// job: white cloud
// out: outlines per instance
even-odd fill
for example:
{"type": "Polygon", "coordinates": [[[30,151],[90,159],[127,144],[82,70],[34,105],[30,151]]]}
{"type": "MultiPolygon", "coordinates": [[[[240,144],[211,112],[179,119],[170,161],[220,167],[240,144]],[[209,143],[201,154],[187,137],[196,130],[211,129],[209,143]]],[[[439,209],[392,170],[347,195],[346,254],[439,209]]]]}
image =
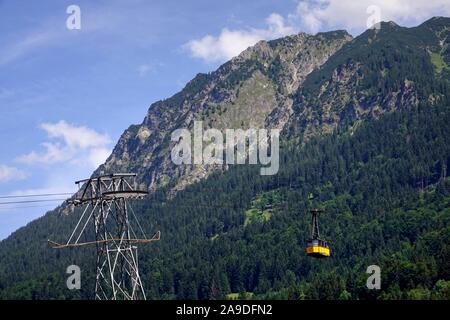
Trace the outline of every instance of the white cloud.
{"type": "Polygon", "coordinates": [[[366,11],[371,6],[377,6],[380,10],[380,15],[381,21],[394,21],[401,25],[416,25],[434,16],[450,15],[450,6],[447,0],[417,0],[413,1],[407,0],[360,0],[356,1],[352,0],[306,0],[298,3],[296,11],[288,16],[289,23],[297,26],[302,30],[312,33],[324,30],[345,29],[352,33],[356,34],[366,29],[367,20],[371,14],[366,11]]]}
{"type": "Polygon", "coordinates": [[[188,50],[193,57],[202,59],[208,62],[224,61],[236,56],[245,49],[255,44],[259,41],[264,39],[266,40],[280,37],[295,33],[295,30],[291,27],[286,25],[283,17],[279,14],[273,13],[266,20],[267,28],[263,29],[255,29],[255,28],[239,30],[230,30],[226,28],[222,30],[220,35],[216,37],[211,35],[207,35],[199,39],[192,40],[185,44],[184,48],[188,50]]]}
{"type": "Polygon", "coordinates": [[[27,175],[21,170],[17,169],[17,168],[5,165],[0,165],[0,182],[6,182],[14,180],[20,180],[25,179],[27,175]]]}
{"type": "Polygon", "coordinates": [[[137,69],[139,76],[143,77],[144,76],[149,72],[152,70],[151,66],[147,64],[141,64],[143,65],[139,65],[137,69]]]}
{"type": "Polygon", "coordinates": [[[91,149],[88,156],[88,160],[91,165],[95,167],[104,162],[108,157],[111,153],[111,150],[107,148],[101,147],[99,148],[95,148],[91,149]]]}
{"type": "Polygon", "coordinates": [[[18,158],[18,161],[27,164],[51,164],[63,162],[68,162],[79,165],[87,165],[90,167],[95,168],[106,160],[111,151],[108,147],[111,141],[108,135],[99,133],[92,129],[82,126],[74,126],[62,120],[56,123],[44,123],[40,125],[41,129],[45,130],[49,138],[58,141],[46,141],[41,144],[46,151],[40,152],[33,151],[18,158]]]}
{"type": "Polygon", "coordinates": [[[43,142],[45,143],[40,144],[47,150],[43,153],[38,153],[35,151],[33,151],[28,154],[19,157],[19,161],[26,164],[34,164],[38,163],[51,164],[66,161],[70,159],[73,156],[67,152],[66,148],[63,147],[58,143],[43,142]]]}
{"type": "Polygon", "coordinates": [[[302,31],[314,34],[320,31],[326,31],[340,29],[344,29],[356,35],[367,29],[368,18],[374,13],[367,9],[372,6],[380,7],[380,21],[394,21],[401,25],[411,26],[416,25],[434,16],[450,16],[450,6],[447,0],[357,0],[303,0],[298,3],[294,12],[284,17],[274,12],[266,19],[267,29],[249,29],[231,30],[224,28],[218,36],[207,35],[199,39],[192,40],[185,44],[184,48],[188,50],[193,57],[202,59],[207,62],[223,62],[237,55],[248,47],[253,45],[260,40],[267,40],[281,37],[302,31]]]}
{"type": "Polygon", "coordinates": [[[79,127],[69,124],[63,120],[56,123],[43,123],[40,127],[47,132],[50,138],[62,138],[69,148],[80,148],[85,149],[91,147],[96,147],[100,145],[102,146],[111,142],[109,137],[107,135],[98,133],[94,130],[83,126],[79,126],[79,127]]]}

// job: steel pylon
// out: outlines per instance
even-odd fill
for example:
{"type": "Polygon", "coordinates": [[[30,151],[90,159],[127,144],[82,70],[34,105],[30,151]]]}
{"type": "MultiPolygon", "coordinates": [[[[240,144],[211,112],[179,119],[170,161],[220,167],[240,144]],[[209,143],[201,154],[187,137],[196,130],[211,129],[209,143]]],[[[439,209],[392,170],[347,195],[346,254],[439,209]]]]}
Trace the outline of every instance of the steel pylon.
{"type": "Polygon", "coordinates": [[[77,206],[86,205],[84,210],[68,241],[64,245],[49,241],[54,248],[78,247],[91,244],[96,246],[96,266],[95,289],[95,300],[134,300],[147,299],[139,271],[137,244],[159,240],[160,236],[158,231],[151,239],[147,238],[129,202],[132,199],[139,199],[145,196],[147,192],[137,190],[135,180],[136,174],[113,174],[77,181],[80,188],[76,198],[69,202],[77,206]],[[94,240],[80,242],[81,235],[85,234],[90,221],[94,226],[94,240]]]}

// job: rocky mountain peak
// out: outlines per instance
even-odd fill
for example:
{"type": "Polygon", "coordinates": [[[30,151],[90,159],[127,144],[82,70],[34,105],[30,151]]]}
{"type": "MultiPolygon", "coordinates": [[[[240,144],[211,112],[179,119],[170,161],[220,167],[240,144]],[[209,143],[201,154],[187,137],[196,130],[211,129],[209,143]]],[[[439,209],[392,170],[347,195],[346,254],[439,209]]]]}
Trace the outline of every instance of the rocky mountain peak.
{"type": "Polygon", "coordinates": [[[271,41],[261,41],[245,50],[241,54],[222,65],[215,71],[208,74],[199,74],[184,87],[181,91],[170,98],[152,104],[145,119],[141,125],[130,126],[121,137],[112,154],[96,172],[132,171],[137,173],[142,179],[142,187],[152,189],[172,183],[175,189],[179,189],[206,176],[216,168],[200,166],[174,166],[170,159],[170,151],[174,144],[170,140],[171,132],[179,128],[192,128],[194,120],[202,120],[205,127],[238,129],[257,128],[283,128],[292,113],[292,95],[301,85],[309,73],[321,66],[332,55],[351,39],[350,35],[342,31],[317,34],[313,36],[302,33],[271,41]]]}

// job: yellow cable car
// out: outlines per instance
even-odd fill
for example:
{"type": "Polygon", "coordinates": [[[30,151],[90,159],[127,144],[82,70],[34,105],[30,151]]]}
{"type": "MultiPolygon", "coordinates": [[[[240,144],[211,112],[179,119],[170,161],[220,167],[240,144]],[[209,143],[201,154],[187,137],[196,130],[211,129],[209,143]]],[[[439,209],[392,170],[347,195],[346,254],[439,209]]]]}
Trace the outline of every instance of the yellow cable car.
{"type": "Polygon", "coordinates": [[[331,252],[330,248],[325,240],[320,239],[318,220],[317,216],[319,212],[323,212],[323,210],[317,209],[311,209],[312,219],[312,223],[311,240],[308,242],[306,250],[307,255],[312,257],[319,258],[325,258],[330,256],[331,252]]]}
{"type": "Polygon", "coordinates": [[[308,244],[306,250],[307,255],[312,257],[319,258],[329,257],[331,253],[331,251],[326,241],[319,239],[312,239],[308,244]]]}

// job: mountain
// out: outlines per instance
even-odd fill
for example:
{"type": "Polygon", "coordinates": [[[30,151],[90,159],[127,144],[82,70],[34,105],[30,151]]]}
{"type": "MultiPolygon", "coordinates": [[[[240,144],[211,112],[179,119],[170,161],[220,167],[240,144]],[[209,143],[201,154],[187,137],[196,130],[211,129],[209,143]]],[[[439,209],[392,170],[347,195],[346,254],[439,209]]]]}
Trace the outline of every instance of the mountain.
{"type": "Polygon", "coordinates": [[[273,41],[261,41],[209,74],[199,74],[179,93],[168,99],[152,104],[142,124],[130,126],[121,136],[112,154],[96,172],[137,172],[141,180],[141,187],[153,189],[170,184],[173,188],[182,189],[187,185],[205,177],[216,168],[203,166],[177,166],[172,163],[169,153],[175,143],[170,141],[170,135],[175,129],[184,128],[191,129],[195,120],[202,121],[205,128],[213,127],[220,130],[227,128],[241,129],[266,127],[282,128],[288,120],[292,111],[292,94],[301,86],[307,75],[320,66],[347,42],[353,38],[344,31],[334,31],[311,36],[303,33],[273,41]]]}
{"type": "MultiPolygon", "coordinates": [[[[153,104],[141,125],[129,127],[123,134],[110,157],[95,173],[132,171],[139,173],[141,187],[152,189],[152,195],[134,205],[144,230],[161,231],[161,241],[140,248],[140,266],[148,297],[155,299],[270,298],[291,299],[450,299],[450,182],[447,169],[450,165],[450,57],[449,50],[450,18],[437,17],[413,28],[401,27],[392,22],[382,23],[380,29],[368,30],[353,40],[344,30],[313,35],[301,34],[255,45],[210,74],[198,74],[181,92],[170,98],[153,104]],[[191,128],[193,120],[203,120],[204,127],[225,128],[269,127],[282,129],[279,173],[272,176],[261,176],[257,165],[239,165],[222,168],[195,166],[190,167],[174,166],[170,160],[170,133],[177,128],[191,128]],[[312,207],[323,207],[326,213],[320,217],[322,235],[331,242],[332,257],[325,260],[313,260],[304,254],[310,229],[308,210],[312,207]],[[371,265],[381,266],[381,290],[368,290],[366,268],[371,265]]],[[[22,228],[0,243],[0,298],[92,298],[93,249],[59,251],[47,248],[47,239],[63,240],[77,220],[78,211],[70,212],[60,207],[22,228]],[[84,272],[82,290],[74,292],[65,289],[65,268],[72,263],[79,264],[84,272]]]]}
{"type": "Polygon", "coordinates": [[[295,102],[296,109],[294,125],[301,121],[301,136],[309,136],[318,129],[323,133],[331,133],[336,129],[359,123],[359,120],[379,118],[382,114],[403,108],[417,106],[422,98],[428,99],[429,103],[433,105],[445,98],[445,92],[441,93],[439,88],[441,77],[448,77],[448,45],[450,40],[448,36],[448,19],[433,19],[415,28],[401,28],[393,22],[381,23],[380,29],[368,30],[340,50],[319,69],[312,73],[302,87],[298,89],[295,102]],[[438,61],[445,67],[440,67],[438,61]]]}

